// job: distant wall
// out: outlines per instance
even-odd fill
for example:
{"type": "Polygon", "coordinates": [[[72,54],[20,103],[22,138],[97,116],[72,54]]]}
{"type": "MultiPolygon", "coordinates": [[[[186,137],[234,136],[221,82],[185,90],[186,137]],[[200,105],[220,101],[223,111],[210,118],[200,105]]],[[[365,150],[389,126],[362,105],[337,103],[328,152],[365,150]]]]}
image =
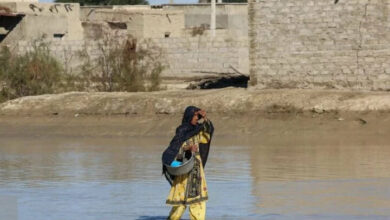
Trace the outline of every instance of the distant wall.
{"type": "MultiPolygon", "coordinates": [[[[228,30],[230,35],[236,37],[246,37],[248,32],[248,28],[247,3],[231,3],[227,4],[216,4],[216,28],[228,30]]],[[[185,23],[185,28],[190,28],[202,26],[210,27],[211,9],[210,4],[175,4],[169,5],[163,5],[162,7],[164,11],[179,10],[183,11],[184,15],[185,23]]]]}
{"type": "MultiPolygon", "coordinates": [[[[150,6],[124,6],[102,7],[87,6],[81,7],[81,14],[80,19],[84,22],[109,21],[120,21],[128,23],[129,32],[139,37],[154,37],[164,37],[164,32],[170,32],[173,37],[178,37],[183,29],[190,29],[196,27],[206,27],[207,30],[210,25],[211,11],[210,4],[167,4],[155,9],[150,6]]],[[[230,36],[242,38],[247,37],[248,29],[247,4],[241,3],[233,3],[231,4],[217,4],[216,11],[216,28],[229,31],[230,36]]]]}
{"type": "Polygon", "coordinates": [[[128,33],[137,38],[162,38],[166,35],[173,37],[177,37],[180,36],[184,28],[184,17],[182,11],[164,11],[160,9],[145,9],[145,7],[134,7],[134,10],[130,7],[115,7],[115,9],[96,8],[82,7],[82,15],[80,19],[84,24],[89,22],[114,23],[121,23],[125,26],[128,33]]]}
{"type": "Polygon", "coordinates": [[[255,84],[259,87],[269,87],[274,88],[284,87],[305,88],[309,87],[332,88],[381,89],[390,90],[390,0],[339,0],[337,4],[332,0],[287,0],[283,1],[275,0],[259,1],[251,1],[248,8],[249,16],[249,39],[251,83],[255,84]]]}
{"type": "MultiPolygon", "coordinates": [[[[184,38],[155,38],[139,40],[138,48],[147,48],[153,46],[157,46],[162,53],[161,60],[166,67],[162,76],[172,78],[189,78],[197,76],[208,75],[215,73],[229,73],[238,70],[246,74],[248,70],[248,55],[247,44],[246,40],[230,39],[221,36],[224,34],[221,30],[220,37],[212,39],[205,32],[203,36],[199,36],[184,38]]],[[[82,62],[79,56],[81,51],[87,49],[92,58],[95,58],[100,52],[98,41],[87,42],[82,40],[64,41],[66,40],[54,40],[45,42],[49,47],[52,54],[60,61],[65,64],[68,69],[74,73],[77,73],[82,62]]],[[[20,53],[24,53],[33,50],[32,42],[26,41],[19,41],[15,48],[20,53]]]]}
{"type": "Polygon", "coordinates": [[[170,38],[150,39],[163,50],[164,56],[167,62],[168,67],[164,72],[164,76],[177,77],[185,78],[186,77],[200,76],[212,73],[229,73],[234,72],[234,69],[246,74],[248,73],[248,47],[246,38],[230,38],[226,30],[221,30],[216,32],[217,36],[216,38],[211,38],[206,30],[202,36],[188,36],[184,38],[170,38]]]}
{"type": "Polygon", "coordinates": [[[156,46],[162,50],[162,60],[166,67],[163,73],[163,77],[172,78],[190,78],[217,73],[228,73],[238,71],[245,74],[249,73],[248,58],[248,46],[246,20],[246,4],[219,4],[217,11],[219,18],[223,18],[221,25],[217,30],[214,38],[210,36],[209,28],[201,25],[194,17],[205,18],[210,18],[210,5],[166,5],[159,8],[150,8],[150,6],[81,7],[80,13],[78,4],[71,11],[67,12],[64,4],[59,4],[54,8],[55,4],[37,4],[34,13],[28,4],[23,5],[15,4],[15,11],[26,14],[22,21],[22,25],[17,26],[18,31],[14,31],[7,38],[14,42],[19,53],[24,53],[33,49],[32,45],[33,41],[43,39],[48,45],[53,55],[66,65],[67,69],[77,72],[80,65],[79,52],[85,49],[89,51],[93,58],[99,53],[98,43],[108,35],[115,39],[124,39],[128,34],[137,38],[140,47],[156,46]],[[76,36],[67,31],[73,24],[82,29],[76,32],[82,35],[74,39],[69,36],[76,36]],[[53,38],[54,33],[65,34],[62,38],[53,38]],[[74,13],[74,17],[69,17],[68,13],[74,13]],[[51,15],[56,8],[55,12],[56,16],[51,15]],[[41,37],[44,33],[48,37],[41,37]],[[70,19],[75,19],[74,24],[70,19]]]}
{"type": "MultiPolygon", "coordinates": [[[[1,43],[4,44],[11,44],[21,40],[33,40],[45,38],[48,39],[57,38],[61,38],[65,40],[79,40],[83,39],[83,31],[79,17],[79,4],[63,4],[41,3],[13,2],[3,3],[0,2],[0,6],[7,7],[14,13],[25,14],[17,25],[7,36],[1,43]]],[[[7,16],[1,19],[8,19],[7,16]]]]}
{"type": "Polygon", "coordinates": [[[248,65],[247,10],[247,4],[219,4],[217,8],[217,29],[215,38],[209,37],[210,4],[190,5],[164,5],[159,8],[148,8],[145,6],[116,6],[112,9],[103,7],[82,7],[81,12],[85,37],[92,39],[106,31],[111,32],[116,32],[107,24],[113,22],[126,24],[127,33],[137,38],[140,42],[149,40],[162,49],[167,68],[164,72],[164,76],[183,78],[197,76],[207,73],[218,72],[233,72],[233,67],[243,73],[248,74],[249,70],[248,65]]]}

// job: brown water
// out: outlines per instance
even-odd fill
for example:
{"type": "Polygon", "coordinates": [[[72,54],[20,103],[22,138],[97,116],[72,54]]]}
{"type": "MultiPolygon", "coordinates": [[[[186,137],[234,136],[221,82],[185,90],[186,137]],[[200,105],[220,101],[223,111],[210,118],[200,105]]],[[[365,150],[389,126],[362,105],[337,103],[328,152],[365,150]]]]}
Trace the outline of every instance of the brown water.
{"type": "MultiPolygon", "coordinates": [[[[372,132],[370,141],[355,143],[342,141],[329,143],[323,141],[313,144],[313,137],[308,138],[302,133],[300,138],[281,134],[276,131],[266,141],[255,137],[239,139],[220,136],[215,137],[209,159],[205,170],[210,192],[207,213],[208,219],[390,219],[390,145],[386,143],[386,136],[378,136],[379,141],[373,141],[372,132]],[[279,141],[286,138],[290,141],[279,141]]],[[[118,219],[161,220],[166,218],[169,208],[164,202],[170,186],[161,175],[161,153],[169,141],[169,137],[147,137],[60,135],[33,135],[31,131],[25,136],[22,128],[20,133],[2,135],[0,140],[0,206],[3,207],[0,216],[16,216],[15,211],[20,220],[89,220],[118,219]],[[9,206],[1,206],[4,202],[9,206]]],[[[187,212],[183,218],[188,219],[187,212]]]]}

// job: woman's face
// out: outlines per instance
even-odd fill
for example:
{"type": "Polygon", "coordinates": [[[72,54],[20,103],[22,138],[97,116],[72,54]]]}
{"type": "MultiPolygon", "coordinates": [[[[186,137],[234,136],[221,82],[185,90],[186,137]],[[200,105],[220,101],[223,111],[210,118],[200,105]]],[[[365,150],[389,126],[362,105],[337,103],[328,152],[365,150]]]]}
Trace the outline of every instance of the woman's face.
{"type": "Polygon", "coordinates": [[[192,126],[193,125],[196,125],[199,119],[198,114],[198,112],[196,112],[193,117],[191,121],[192,126]]]}

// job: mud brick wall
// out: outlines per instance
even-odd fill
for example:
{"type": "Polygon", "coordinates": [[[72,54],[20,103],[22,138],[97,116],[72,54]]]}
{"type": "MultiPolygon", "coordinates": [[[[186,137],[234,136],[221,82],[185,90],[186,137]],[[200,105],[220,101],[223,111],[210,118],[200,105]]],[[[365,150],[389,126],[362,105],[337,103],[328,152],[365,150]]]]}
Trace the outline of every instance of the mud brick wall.
{"type": "Polygon", "coordinates": [[[251,79],[251,84],[262,88],[266,87],[277,88],[282,87],[305,88],[348,88],[368,90],[390,90],[390,0],[340,0],[336,3],[332,0],[258,0],[250,2],[248,8],[249,18],[249,64],[251,79]]]}
{"type": "Polygon", "coordinates": [[[81,59],[82,53],[86,48],[93,59],[99,53],[98,42],[88,42],[88,44],[83,40],[56,40],[48,39],[50,40],[32,41],[19,41],[15,44],[9,46],[11,51],[15,52],[19,54],[24,54],[28,52],[33,52],[35,47],[40,45],[44,45],[49,51],[52,56],[62,63],[65,69],[69,73],[76,74],[80,72],[80,68],[83,63],[83,59],[81,59]]]}
{"type": "MultiPolygon", "coordinates": [[[[150,49],[150,51],[158,52],[161,55],[160,60],[165,66],[162,76],[172,78],[190,78],[195,76],[210,75],[210,73],[230,73],[236,70],[248,75],[248,44],[246,35],[241,39],[231,37],[220,30],[215,38],[211,38],[205,32],[204,36],[194,36],[171,38],[151,38],[138,40],[138,47],[147,48],[158,48],[158,50],[150,49]]],[[[82,51],[87,50],[92,59],[97,58],[101,52],[99,48],[99,41],[69,40],[53,40],[46,43],[52,55],[62,62],[67,70],[73,73],[79,73],[83,60],[79,58],[82,51]]],[[[24,41],[19,41],[16,48],[20,54],[32,51],[34,42],[24,41]]]]}
{"type": "Polygon", "coordinates": [[[176,77],[183,78],[202,75],[212,73],[229,73],[234,72],[235,69],[245,74],[248,74],[248,44],[246,35],[242,39],[234,38],[230,38],[222,33],[217,33],[216,38],[211,38],[208,36],[184,37],[180,38],[162,38],[150,39],[154,44],[162,49],[163,55],[168,68],[164,71],[163,75],[169,77],[176,77]]]}

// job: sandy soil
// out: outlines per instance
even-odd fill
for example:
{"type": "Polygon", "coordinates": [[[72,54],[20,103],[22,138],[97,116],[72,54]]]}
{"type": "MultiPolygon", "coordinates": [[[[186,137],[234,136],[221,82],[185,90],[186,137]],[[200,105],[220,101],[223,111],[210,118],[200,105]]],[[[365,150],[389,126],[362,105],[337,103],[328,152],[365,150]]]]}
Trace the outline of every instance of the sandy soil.
{"type": "Polygon", "coordinates": [[[359,144],[367,141],[371,143],[388,144],[388,135],[390,131],[390,93],[380,92],[331,91],[299,90],[265,90],[224,89],[220,90],[194,91],[168,91],[152,93],[71,93],[26,97],[10,101],[0,105],[0,132],[3,137],[19,135],[25,136],[40,137],[56,135],[63,136],[134,136],[165,137],[168,142],[181,120],[183,110],[188,105],[195,105],[206,109],[217,129],[216,134],[220,141],[224,140],[228,142],[237,141],[237,136],[244,136],[255,141],[260,140],[264,142],[279,140],[280,144],[288,144],[291,139],[303,143],[333,143],[342,141],[359,144]]]}
{"type": "Polygon", "coordinates": [[[270,90],[238,89],[228,88],[228,89],[193,91],[186,90],[153,92],[149,93],[94,93],[76,92],[53,95],[45,95],[21,98],[9,101],[0,105],[0,115],[7,116],[46,116],[53,115],[62,116],[85,115],[147,115],[170,114],[181,114],[186,106],[195,105],[205,109],[209,112],[218,114],[276,113],[289,113],[314,112],[318,113],[341,112],[390,112],[390,92],[367,92],[322,90],[270,90]]]}

